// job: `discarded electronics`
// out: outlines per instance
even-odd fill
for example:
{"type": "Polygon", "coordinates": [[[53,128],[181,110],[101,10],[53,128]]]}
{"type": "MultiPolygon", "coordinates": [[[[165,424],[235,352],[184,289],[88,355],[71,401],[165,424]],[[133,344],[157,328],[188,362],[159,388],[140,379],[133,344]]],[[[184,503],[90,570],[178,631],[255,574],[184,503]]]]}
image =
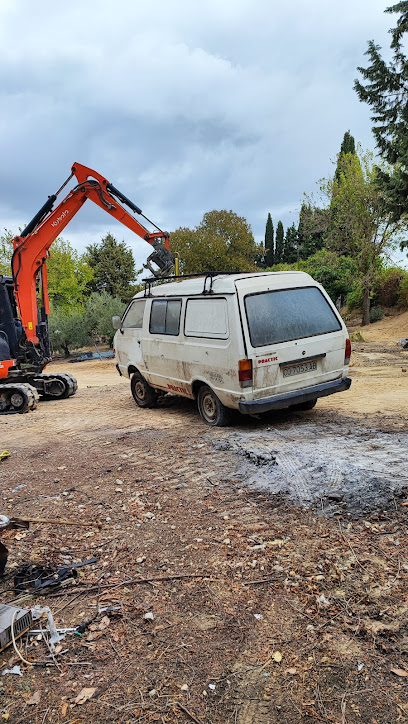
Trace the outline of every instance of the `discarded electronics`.
{"type": "Polygon", "coordinates": [[[77,577],[77,568],[78,568],[98,562],[96,557],[83,562],[60,567],[48,567],[31,563],[24,564],[16,573],[14,577],[14,588],[19,591],[33,588],[37,591],[41,592],[45,589],[58,587],[69,580],[77,577]]]}
{"type": "Polygon", "coordinates": [[[13,634],[15,640],[29,630],[32,624],[32,616],[31,611],[21,608],[6,604],[0,604],[0,651],[1,651],[13,642],[13,634]]]}

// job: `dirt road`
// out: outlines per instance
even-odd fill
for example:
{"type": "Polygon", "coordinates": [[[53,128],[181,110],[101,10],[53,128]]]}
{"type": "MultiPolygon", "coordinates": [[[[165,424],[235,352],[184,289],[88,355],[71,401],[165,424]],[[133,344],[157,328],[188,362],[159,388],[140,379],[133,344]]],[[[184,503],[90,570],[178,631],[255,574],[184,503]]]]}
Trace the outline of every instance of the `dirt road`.
{"type": "MultiPolygon", "coordinates": [[[[42,666],[21,665],[22,677],[10,674],[0,677],[2,717],[10,722],[200,722],[204,724],[256,724],[312,722],[407,722],[408,638],[407,572],[408,568],[406,451],[408,447],[408,354],[387,337],[382,321],[376,340],[354,343],[351,391],[323,399],[311,413],[282,413],[256,420],[237,417],[231,429],[210,429],[202,423],[192,402],[168,397],[157,410],[138,410],[130,397],[129,382],[118,377],[111,360],[64,365],[79,378],[77,396],[61,403],[44,402],[34,414],[1,418],[0,448],[9,450],[12,457],[0,463],[2,513],[15,516],[81,522],[87,525],[31,524],[29,531],[6,531],[2,538],[11,552],[1,602],[11,602],[12,571],[28,560],[43,564],[66,565],[96,556],[99,562],[81,569],[73,585],[43,597],[40,601],[50,606],[59,627],[74,627],[98,614],[82,635],[68,634],[54,660],[42,640],[19,644],[25,658],[42,666]]],[[[0,654],[0,671],[19,662],[11,648],[0,654]]]]}

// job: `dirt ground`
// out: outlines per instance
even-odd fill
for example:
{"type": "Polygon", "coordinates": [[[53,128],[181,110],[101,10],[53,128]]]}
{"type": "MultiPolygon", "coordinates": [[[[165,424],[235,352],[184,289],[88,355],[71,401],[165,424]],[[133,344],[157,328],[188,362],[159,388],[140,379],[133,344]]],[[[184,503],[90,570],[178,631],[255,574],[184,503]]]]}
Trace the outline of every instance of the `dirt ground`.
{"type": "Polygon", "coordinates": [[[351,391],[320,400],[314,410],[305,413],[283,412],[253,420],[237,416],[231,428],[209,428],[202,423],[192,402],[169,396],[154,410],[138,410],[131,399],[128,380],[119,379],[112,361],[54,364],[76,375],[80,386],[75,397],[61,402],[43,402],[34,413],[1,418],[0,450],[7,449],[12,455],[0,463],[0,513],[50,522],[31,523],[28,530],[6,530],[1,537],[9,550],[9,561],[1,587],[1,602],[49,606],[58,628],[74,628],[88,621],[83,633],[68,633],[51,656],[47,633],[25,636],[17,641],[24,664],[10,646],[0,656],[0,721],[63,724],[145,723],[254,724],[293,724],[315,722],[389,724],[408,721],[408,518],[408,420],[408,354],[395,340],[408,336],[407,313],[359,330],[365,341],[353,342],[351,391]],[[63,567],[95,557],[98,561],[77,570],[78,576],[63,587],[40,595],[15,593],[12,577],[24,562],[63,567]],[[3,673],[17,664],[23,675],[3,673]]]}

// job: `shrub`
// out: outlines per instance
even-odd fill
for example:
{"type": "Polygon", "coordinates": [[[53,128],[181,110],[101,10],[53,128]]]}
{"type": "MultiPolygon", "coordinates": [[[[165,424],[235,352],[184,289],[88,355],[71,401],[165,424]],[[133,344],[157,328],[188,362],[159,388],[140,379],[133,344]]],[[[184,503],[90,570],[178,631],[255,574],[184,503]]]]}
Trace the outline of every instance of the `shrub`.
{"type": "Polygon", "coordinates": [[[373,323],[381,320],[385,315],[385,314],[381,307],[377,306],[375,306],[370,309],[369,317],[370,321],[370,323],[373,323]]]}
{"type": "Polygon", "coordinates": [[[49,327],[52,350],[62,352],[67,358],[71,351],[82,347],[90,343],[90,338],[86,330],[84,322],[84,312],[82,307],[77,306],[70,309],[59,307],[52,307],[49,319],[49,327]]]}
{"type": "Polygon", "coordinates": [[[366,341],[360,331],[359,331],[352,333],[350,336],[350,340],[353,342],[364,342],[366,341]]]}
{"type": "Polygon", "coordinates": [[[126,306],[119,297],[113,297],[106,292],[101,293],[93,293],[86,302],[85,307],[84,324],[88,335],[91,339],[105,341],[111,346],[115,332],[112,326],[112,317],[117,315],[121,317],[126,306]]]}
{"type": "Polygon", "coordinates": [[[349,310],[352,310],[361,308],[363,303],[363,292],[362,287],[360,283],[358,283],[353,290],[348,293],[347,298],[347,306],[349,310]]]}
{"type": "Polygon", "coordinates": [[[401,283],[399,296],[398,299],[398,306],[401,307],[407,308],[408,306],[408,274],[407,272],[401,283]]]}
{"type": "Polygon", "coordinates": [[[322,249],[305,259],[292,264],[281,264],[271,267],[271,270],[276,271],[298,270],[303,271],[309,274],[318,282],[323,285],[330,297],[335,303],[339,298],[345,298],[348,293],[353,288],[358,272],[356,263],[352,258],[345,256],[340,256],[334,252],[322,249]]]}
{"type": "Polygon", "coordinates": [[[377,275],[373,289],[373,301],[375,306],[393,307],[397,305],[399,300],[401,288],[404,279],[408,277],[408,273],[402,269],[398,268],[390,268],[381,270],[377,275]]]}

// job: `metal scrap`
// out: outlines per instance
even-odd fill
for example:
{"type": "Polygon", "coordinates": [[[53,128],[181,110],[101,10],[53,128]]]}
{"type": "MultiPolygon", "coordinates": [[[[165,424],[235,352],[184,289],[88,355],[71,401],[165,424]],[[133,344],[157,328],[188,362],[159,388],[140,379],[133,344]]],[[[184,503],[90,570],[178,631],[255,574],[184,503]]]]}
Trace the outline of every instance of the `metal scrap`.
{"type": "Polygon", "coordinates": [[[46,589],[59,587],[62,583],[71,578],[76,578],[77,574],[76,569],[97,562],[97,558],[95,557],[86,561],[61,567],[44,566],[31,563],[24,564],[17,572],[14,577],[14,588],[19,591],[25,590],[28,588],[33,588],[37,591],[42,591],[46,589]]]}

